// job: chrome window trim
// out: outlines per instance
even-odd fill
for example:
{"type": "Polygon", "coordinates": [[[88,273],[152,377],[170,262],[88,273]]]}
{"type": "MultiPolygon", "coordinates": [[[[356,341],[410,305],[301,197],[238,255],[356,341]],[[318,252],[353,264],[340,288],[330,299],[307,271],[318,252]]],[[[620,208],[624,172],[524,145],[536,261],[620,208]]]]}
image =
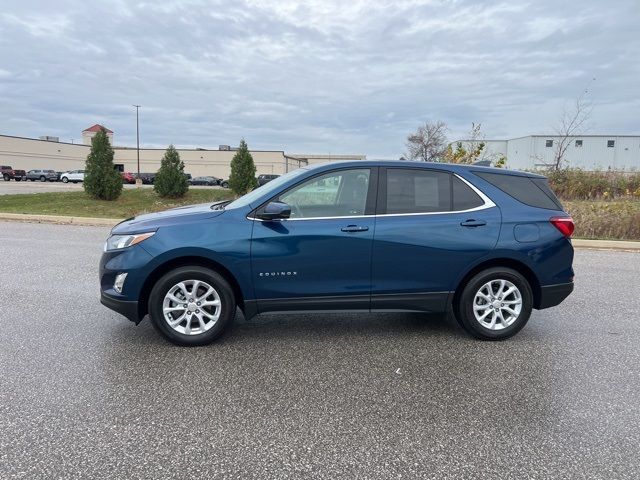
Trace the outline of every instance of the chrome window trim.
{"type": "MultiPolygon", "coordinates": [[[[454,214],[473,212],[495,207],[496,205],[493,201],[474,185],[462,177],[455,173],[451,173],[456,177],[462,181],[474,191],[481,199],[484,203],[480,206],[465,210],[451,211],[424,212],[410,213],[381,214],[363,215],[339,216],[315,217],[279,219],[277,221],[284,222],[291,221],[321,220],[338,219],[367,218],[388,217],[411,216],[433,215],[454,214]]],[[[250,220],[262,222],[267,221],[262,219],[247,216],[246,218],[250,220]]],[[[267,220],[270,221],[275,221],[277,220],[267,220]]]]}

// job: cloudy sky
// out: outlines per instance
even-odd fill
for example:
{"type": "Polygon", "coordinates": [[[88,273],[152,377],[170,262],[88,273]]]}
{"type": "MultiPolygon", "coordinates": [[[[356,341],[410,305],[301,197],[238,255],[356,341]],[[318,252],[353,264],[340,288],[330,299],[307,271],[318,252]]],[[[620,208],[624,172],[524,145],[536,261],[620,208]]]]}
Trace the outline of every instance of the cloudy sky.
{"type": "Polygon", "coordinates": [[[405,136],[421,122],[441,119],[448,123],[450,140],[462,137],[472,122],[481,122],[487,139],[550,132],[564,106],[586,89],[594,107],[589,133],[640,134],[640,1],[543,0],[491,2],[412,0],[314,0],[140,1],[2,0],[0,15],[0,134],[23,136],[54,135],[65,141],[77,140],[83,128],[99,122],[115,131],[117,145],[135,145],[135,104],[141,104],[141,144],[148,146],[216,147],[220,144],[236,144],[243,136],[253,149],[284,149],[290,153],[365,153],[371,158],[397,158],[404,150],[405,136]]]}

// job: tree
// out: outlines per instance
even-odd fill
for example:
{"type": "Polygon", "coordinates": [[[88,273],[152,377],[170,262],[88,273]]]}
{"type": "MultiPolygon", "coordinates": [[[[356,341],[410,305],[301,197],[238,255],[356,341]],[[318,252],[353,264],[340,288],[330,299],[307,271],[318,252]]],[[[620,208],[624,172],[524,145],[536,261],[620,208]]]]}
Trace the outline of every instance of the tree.
{"type": "Polygon", "coordinates": [[[558,137],[555,141],[554,157],[552,163],[549,165],[552,170],[560,170],[566,162],[565,157],[568,148],[572,141],[572,137],[578,136],[584,133],[593,110],[593,105],[586,97],[589,92],[588,87],[575,99],[573,106],[569,109],[565,107],[562,112],[557,126],[555,130],[558,137]]]}
{"type": "Polygon", "coordinates": [[[429,161],[441,161],[443,155],[446,150],[447,142],[446,134],[447,130],[447,124],[441,121],[434,122],[425,122],[425,124],[418,127],[418,129],[407,137],[406,146],[408,152],[406,156],[412,160],[429,161]]]}
{"type": "Polygon", "coordinates": [[[115,168],[113,161],[114,157],[114,153],[107,136],[106,130],[102,127],[92,139],[91,145],[91,149],[86,161],[85,173],[83,185],[86,192],[94,198],[104,200],[114,200],[118,198],[122,191],[122,178],[119,172],[115,168]]]}
{"type": "Polygon", "coordinates": [[[166,197],[175,198],[182,197],[188,192],[188,183],[187,178],[184,173],[184,164],[181,160],[178,152],[173,145],[169,145],[161,161],[161,165],[154,179],[154,190],[162,197],[166,197]]]}
{"type": "Polygon", "coordinates": [[[481,123],[473,123],[467,140],[457,142],[455,150],[449,144],[443,155],[443,160],[449,163],[470,164],[474,163],[480,160],[491,160],[485,157],[485,144],[481,130],[481,123]]]}
{"type": "Polygon", "coordinates": [[[248,149],[247,144],[242,138],[238,149],[231,162],[231,171],[229,179],[229,187],[236,195],[243,195],[255,188],[257,186],[256,177],[256,169],[253,158],[248,149]]]}

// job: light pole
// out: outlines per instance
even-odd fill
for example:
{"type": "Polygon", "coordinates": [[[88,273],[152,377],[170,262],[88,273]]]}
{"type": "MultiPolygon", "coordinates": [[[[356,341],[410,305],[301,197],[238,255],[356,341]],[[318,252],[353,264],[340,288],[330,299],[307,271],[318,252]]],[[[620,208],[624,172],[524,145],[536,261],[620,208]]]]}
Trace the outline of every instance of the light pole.
{"type": "Polygon", "coordinates": [[[139,136],[139,111],[140,105],[133,105],[136,109],[136,126],[137,148],[137,178],[140,179],[140,157],[139,136]]]}

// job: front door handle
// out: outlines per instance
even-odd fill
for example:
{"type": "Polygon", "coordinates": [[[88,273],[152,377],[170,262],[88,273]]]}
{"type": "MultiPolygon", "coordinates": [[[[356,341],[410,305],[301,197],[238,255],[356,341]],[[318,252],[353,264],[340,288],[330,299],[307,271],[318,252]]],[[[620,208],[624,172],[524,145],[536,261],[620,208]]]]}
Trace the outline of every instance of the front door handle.
{"type": "Polygon", "coordinates": [[[486,225],[486,221],[480,220],[468,219],[468,220],[461,222],[460,225],[466,227],[475,227],[484,226],[486,225]]]}
{"type": "Polygon", "coordinates": [[[359,232],[368,231],[369,227],[367,226],[349,225],[341,228],[341,231],[346,232],[359,232]]]}

